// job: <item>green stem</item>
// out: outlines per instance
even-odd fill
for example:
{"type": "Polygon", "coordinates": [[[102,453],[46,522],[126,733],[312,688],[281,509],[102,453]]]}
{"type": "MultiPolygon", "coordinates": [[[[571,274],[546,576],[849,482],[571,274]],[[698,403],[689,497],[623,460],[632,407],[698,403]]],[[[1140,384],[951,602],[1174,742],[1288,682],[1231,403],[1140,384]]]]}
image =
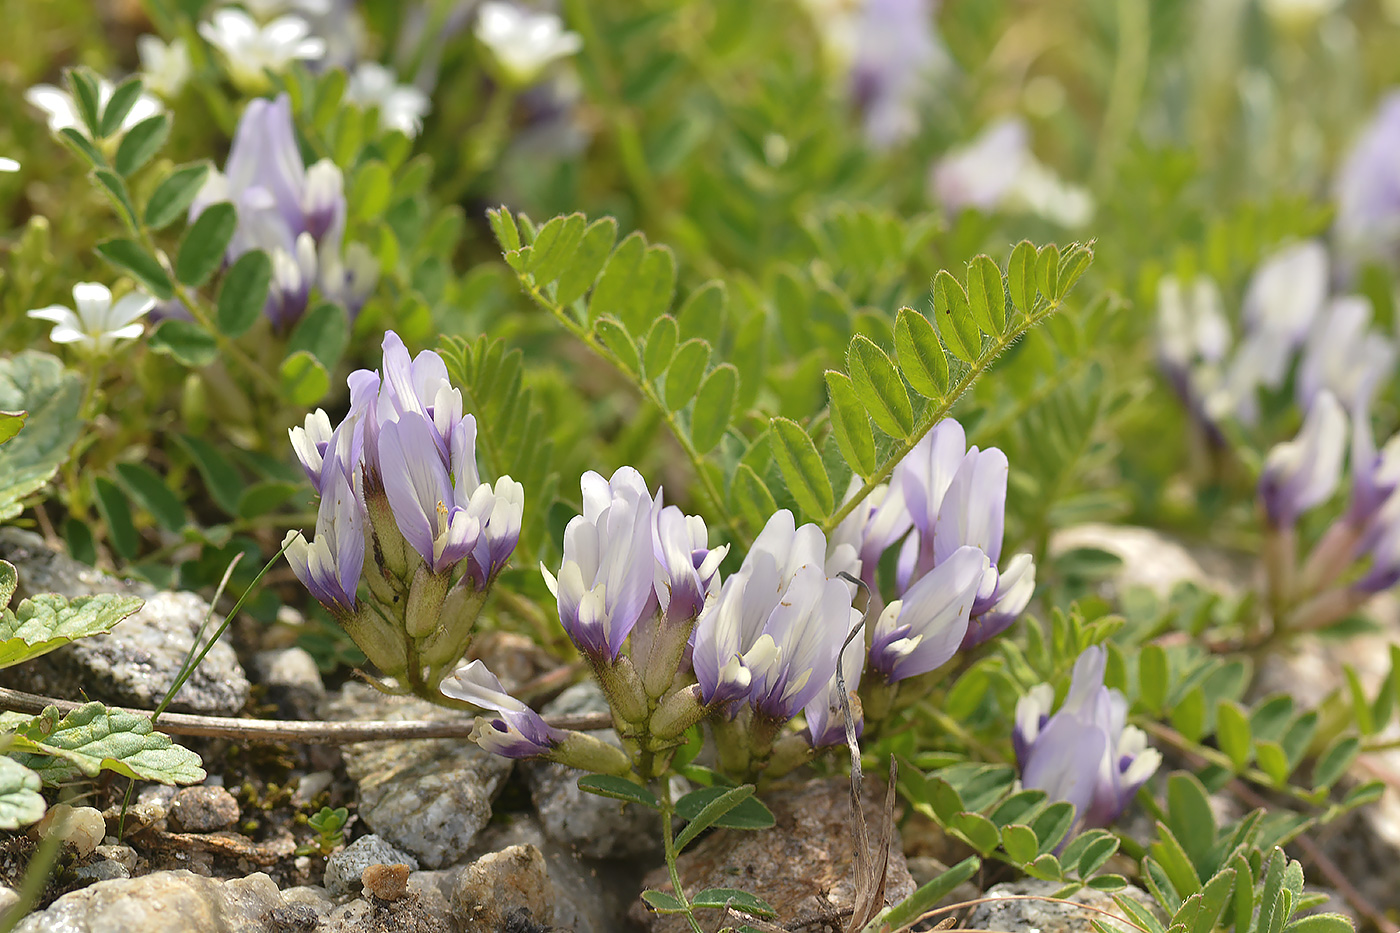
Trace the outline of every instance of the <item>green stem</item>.
{"type": "MultiPolygon", "coordinates": [[[[212,334],[221,351],[238,362],[252,377],[275,397],[280,397],[281,382],[270,374],[232,339],[222,332],[214,323],[211,315],[202,300],[172,276],[171,280],[176,297],[181,301],[197,322],[212,334]]],[[[148,227],[142,222],[137,230],[144,249],[154,256],[158,253],[154,240],[148,227]]]]}
{"type": "Polygon", "coordinates": [[[682,906],[688,922],[693,933],[704,933],[699,924],[684,892],[677,865],[677,851],[675,845],[672,823],[675,812],[671,799],[669,781],[663,779],[659,781],[661,791],[657,795],[660,803],[665,861],[676,899],[682,906]]]}
{"type": "Polygon", "coordinates": [[[829,535],[877,486],[886,481],[896,465],[905,457],[932,427],[945,417],[959,399],[1005,350],[1028,331],[1059,310],[1061,300],[1053,300],[1037,313],[1026,315],[1021,322],[999,337],[979,357],[950,389],[939,404],[930,406],[911,435],[894,446],[883,464],[869,476],[853,497],[841,506],[823,525],[823,531],[829,535]]]}
{"type": "Polygon", "coordinates": [[[723,497],[706,468],[704,458],[694,446],[676,418],[676,413],[670,410],[654,387],[639,375],[630,371],[610,348],[601,343],[592,333],[570,317],[563,308],[545,296],[537,286],[520,274],[520,283],[530,297],[541,307],[550,312],[568,332],[626,377],[636,391],[655,407],[690,462],[713,513],[721,519],[732,541],[746,548],[752,541],[725,507],[723,497]]]}
{"type": "Polygon", "coordinates": [[[1247,768],[1238,772],[1228,756],[1217,750],[1189,740],[1172,728],[1144,717],[1134,717],[1135,723],[1154,737],[1171,745],[1186,753],[1211,764],[1217,765],[1253,784],[1283,793],[1302,803],[1314,805],[1313,797],[1307,792],[1287,784],[1277,785],[1270,776],[1256,768],[1247,768]]]}

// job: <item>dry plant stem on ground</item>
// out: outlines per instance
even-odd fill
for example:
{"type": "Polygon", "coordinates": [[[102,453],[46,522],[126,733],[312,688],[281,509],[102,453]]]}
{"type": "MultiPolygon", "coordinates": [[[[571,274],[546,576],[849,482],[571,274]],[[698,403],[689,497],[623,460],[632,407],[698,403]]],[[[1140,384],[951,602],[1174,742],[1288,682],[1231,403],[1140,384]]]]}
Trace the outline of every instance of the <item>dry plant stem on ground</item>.
{"type": "MultiPolygon", "coordinates": [[[[255,741],[334,745],[353,742],[407,739],[458,738],[467,739],[472,729],[474,720],[401,722],[381,721],[315,721],[281,722],[188,714],[165,713],[155,725],[156,730],[171,735],[212,737],[255,741]]],[[[62,714],[79,707],[80,703],[35,695],[0,687],[0,709],[36,715],[48,707],[56,707],[62,714]]],[[[585,731],[611,726],[611,718],[605,714],[582,714],[569,716],[546,717],[546,721],[555,728],[585,731]]],[[[148,715],[151,711],[111,707],[140,715],[148,715]]]]}

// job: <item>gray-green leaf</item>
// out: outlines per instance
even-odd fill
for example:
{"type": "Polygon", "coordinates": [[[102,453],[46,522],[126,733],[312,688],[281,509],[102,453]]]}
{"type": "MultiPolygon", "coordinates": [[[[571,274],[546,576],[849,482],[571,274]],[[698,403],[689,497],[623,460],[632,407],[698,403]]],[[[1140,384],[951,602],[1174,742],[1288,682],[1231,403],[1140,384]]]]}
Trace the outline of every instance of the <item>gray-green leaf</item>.
{"type": "Polygon", "coordinates": [[[43,655],[77,638],[106,633],[117,623],[138,610],[143,603],[139,597],[104,594],[77,598],[71,601],[54,594],[42,594],[22,601],[14,612],[6,608],[0,615],[0,669],[43,655]]]}
{"type": "Polygon", "coordinates": [[[39,792],[41,781],[39,775],[12,759],[0,755],[0,829],[11,830],[36,822],[45,814],[45,800],[39,792]]]}
{"type": "Polygon", "coordinates": [[[128,711],[108,708],[99,702],[91,702],[71,711],[46,735],[33,730],[20,733],[37,746],[37,754],[25,756],[25,763],[50,784],[66,781],[79,774],[92,778],[104,769],[132,778],[169,784],[192,784],[203,780],[206,775],[197,754],[173,743],[168,736],[154,731],[149,717],[128,711]]]}
{"type": "Polygon", "coordinates": [[[30,349],[0,363],[0,411],[27,411],[26,429],[0,448],[0,520],[12,517],[21,511],[20,501],[43,486],[66,459],[83,426],[79,418],[83,384],[77,374],[66,369],[57,357],[30,349]]]}

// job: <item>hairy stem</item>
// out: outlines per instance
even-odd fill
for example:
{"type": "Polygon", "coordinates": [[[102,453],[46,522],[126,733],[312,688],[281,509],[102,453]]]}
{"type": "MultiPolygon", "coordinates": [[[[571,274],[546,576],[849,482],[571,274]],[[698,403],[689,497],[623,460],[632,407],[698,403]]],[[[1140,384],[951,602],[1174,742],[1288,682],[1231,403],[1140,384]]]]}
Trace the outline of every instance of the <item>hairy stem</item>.
{"type": "Polygon", "coordinates": [[[932,427],[945,417],[959,399],[1002,353],[1027,332],[1057,311],[1062,303],[1059,299],[1048,303],[1038,312],[1026,315],[1021,321],[1002,335],[996,338],[950,389],[941,401],[927,409],[911,436],[895,444],[885,462],[873,472],[851,498],[840,507],[823,525],[823,531],[829,535],[877,486],[886,481],[896,465],[904,458],[932,427]]]}
{"type": "Polygon", "coordinates": [[[635,390],[656,409],[690,462],[713,514],[719,517],[732,541],[745,547],[752,541],[725,507],[723,497],[706,468],[704,459],[691,442],[676,417],[650,383],[624,366],[614,352],[598,340],[594,334],[571,318],[563,308],[542,293],[541,288],[520,275],[520,283],[529,296],[541,307],[550,312],[568,332],[627,378],[635,390]]]}

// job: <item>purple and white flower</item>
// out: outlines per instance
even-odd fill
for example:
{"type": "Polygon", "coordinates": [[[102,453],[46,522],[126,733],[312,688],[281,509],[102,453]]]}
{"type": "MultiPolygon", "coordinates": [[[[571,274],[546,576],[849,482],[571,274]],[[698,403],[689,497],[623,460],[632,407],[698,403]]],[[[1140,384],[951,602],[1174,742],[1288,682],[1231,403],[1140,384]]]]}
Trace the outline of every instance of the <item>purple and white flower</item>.
{"type": "Polygon", "coordinates": [[[949,61],[933,30],[933,4],[928,0],[865,0],[856,18],[856,29],[850,77],[852,95],[864,119],[866,137],[874,147],[883,148],[898,144],[917,133],[919,126],[918,106],[932,89],[939,73],[947,68],[949,61]]]}
{"type": "Polygon", "coordinates": [[[1336,242],[1343,254],[1353,262],[1381,259],[1392,263],[1400,259],[1400,107],[1400,91],[1392,91],[1381,103],[1375,118],[1363,132],[1341,165],[1335,183],[1336,212],[1335,229],[1336,242]]]}
{"type": "Polygon", "coordinates": [[[1015,573],[1001,573],[1000,562],[1004,531],[1005,501],[1009,465],[1003,452],[996,448],[978,449],[975,445],[965,449],[965,433],[956,421],[946,418],[918,443],[901,465],[904,496],[914,526],[900,552],[896,578],[902,593],[965,545],[982,550],[987,560],[962,646],[968,649],[1005,630],[1025,608],[1034,589],[1034,565],[1029,555],[1019,555],[1006,565],[1015,573]]]}
{"type": "Polygon", "coordinates": [[[460,667],[441,682],[440,689],[443,694],[495,712],[497,717],[478,717],[470,738],[485,750],[504,757],[519,759],[544,756],[554,750],[566,737],[565,732],[548,725],[538,713],[506,692],[499,680],[479,659],[460,667]]]}
{"type": "Polygon", "coordinates": [[[1277,251],[1261,264],[1250,281],[1243,305],[1244,333],[1219,382],[1204,403],[1208,416],[1216,420],[1232,415],[1247,425],[1258,420],[1258,389],[1276,390],[1284,384],[1292,361],[1325,307],[1328,288],[1329,262],[1325,248],[1316,240],[1307,240],[1277,251]]]}
{"type": "Polygon", "coordinates": [[[1372,308],[1369,300],[1358,294],[1334,298],[1315,322],[1307,338],[1297,373],[1296,386],[1298,404],[1306,411],[1322,389],[1330,390],[1349,412],[1361,406],[1369,406],[1370,397],[1382,380],[1389,377],[1395,368],[1396,347],[1394,342],[1371,330],[1372,308]]]}
{"type": "Polygon", "coordinates": [[[715,705],[746,698],[759,714],[773,721],[786,721],[828,687],[847,635],[859,621],[860,615],[851,605],[851,585],[826,575],[826,539],[817,526],[810,524],[797,528],[791,513],[782,509],[772,516],[754,543],[739,570],[724,582],[717,600],[705,610],[697,624],[694,638],[693,665],[704,703],[715,705]]]}
{"type": "Polygon", "coordinates": [[[1318,394],[1296,438],[1276,445],[1267,455],[1258,485],[1259,497],[1270,525],[1275,528],[1291,528],[1301,514],[1328,499],[1334,492],[1341,478],[1343,459],[1347,443],[1347,420],[1341,405],[1331,393],[1324,390],[1318,394]]]}
{"type": "Polygon", "coordinates": [[[654,597],[655,551],[653,544],[653,514],[656,504],[646,487],[645,481],[635,469],[623,466],[608,480],[591,470],[581,478],[583,513],[570,521],[565,531],[562,567],[556,577],[541,565],[547,583],[557,599],[561,623],[578,648],[596,663],[616,660],[629,634],[650,608],[654,597]]]}
{"type": "Polygon", "coordinates": [[[989,566],[985,553],[977,547],[963,545],[907,589],[901,597],[885,606],[875,625],[870,650],[870,667],[891,683],[935,670],[948,662],[964,643],[970,615],[983,577],[989,566]]]}
{"type": "Polygon", "coordinates": [[[225,257],[229,263],[250,250],[264,250],[272,262],[274,275],[264,311],[278,329],[288,329],[305,312],[313,287],[342,304],[353,317],[377,281],[378,270],[371,254],[359,244],[343,245],[347,209],[342,174],[333,162],[324,158],[308,168],[303,163],[293,124],[290,99],[285,93],[274,100],[251,100],[240,119],[223,173],[212,172],[189,210],[192,220],[214,203],[227,200],[236,207],[239,221],[225,257]]]}
{"type": "Polygon", "coordinates": [[[950,150],[930,169],[929,184],[930,196],[950,214],[973,208],[987,213],[1002,210],[1028,212],[1067,228],[1080,227],[1091,220],[1095,204],[1086,190],[1064,182],[1050,169],[1038,161],[1030,150],[1029,130],[1021,119],[1012,117],[996,121],[970,142],[950,150]]]}
{"type": "MultiPolygon", "coordinates": [[[[365,529],[366,520],[360,492],[356,487],[358,474],[351,474],[337,466],[327,471],[319,489],[321,496],[314,538],[310,543],[297,531],[289,531],[285,542],[287,559],[296,576],[322,605],[337,615],[346,616],[354,612],[357,605],[357,591],[363,568],[366,548],[365,529]]],[[[348,443],[354,427],[342,425],[343,434],[330,443],[348,443]]]]}
{"type": "Polygon", "coordinates": [[[1136,792],[1159,767],[1162,756],[1147,746],[1145,733],[1135,727],[1126,725],[1127,701],[1120,692],[1104,686],[1106,651],[1095,645],[1086,650],[1075,663],[1069,695],[1061,708],[1052,715],[1053,689],[1044,684],[1032,689],[1017,705],[1013,737],[1024,788],[1044,790],[1050,799],[1068,801],[1075,806],[1075,830],[1109,825],[1122,813],[1136,792]]]}

